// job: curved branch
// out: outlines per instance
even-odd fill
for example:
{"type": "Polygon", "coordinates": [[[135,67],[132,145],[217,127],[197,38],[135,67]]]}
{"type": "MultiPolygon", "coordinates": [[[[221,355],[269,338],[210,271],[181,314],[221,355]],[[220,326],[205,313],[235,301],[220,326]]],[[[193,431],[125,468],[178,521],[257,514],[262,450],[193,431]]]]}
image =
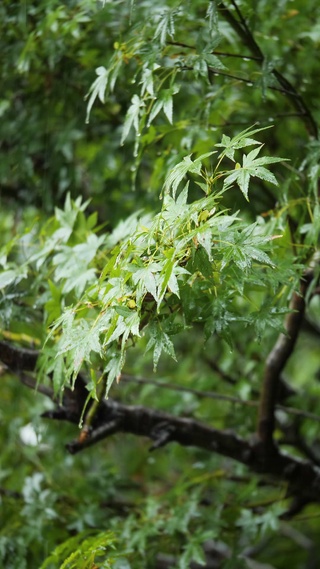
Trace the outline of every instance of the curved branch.
{"type": "Polygon", "coordinates": [[[281,333],[278,338],[266,361],[265,371],[263,381],[259,408],[257,432],[259,440],[265,447],[266,453],[274,444],[273,435],[275,424],[275,410],[278,397],[278,392],[281,374],[293,350],[303,321],[305,309],[305,297],[309,286],[313,277],[313,270],[307,270],[301,280],[299,293],[294,293],[290,306],[291,312],[287,315],[284,325],[287,334],[281,333]]]}

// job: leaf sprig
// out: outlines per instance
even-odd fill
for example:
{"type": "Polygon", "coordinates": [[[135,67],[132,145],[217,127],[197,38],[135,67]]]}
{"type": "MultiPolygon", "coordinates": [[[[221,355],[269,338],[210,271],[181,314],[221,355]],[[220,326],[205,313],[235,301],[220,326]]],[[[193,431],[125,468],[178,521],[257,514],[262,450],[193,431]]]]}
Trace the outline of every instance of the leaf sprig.
{"type": "MultiPolygon", "coordinates": [[[[68,197],[64,210],[57,210],[37,244],[33,246],[32,253],[22,267],[9,266],[2,279],[16,278],[17,283],[35,270],[48,280],[47,292],[41,295],[48,331],[40,360],[39,373],[52,373],[55,388],[58,393],[65,385],[73,385],[83,367],[98,370],[106,376],[107,393],[115,379],[119,378],[125,362],[127,349],[136,342],[145,342],[145,350],[153,350],[153,365],[156,370],[162,352],[176,359],[174,336],[195,323],[201,322],[207,336],[217,332],[227,339],[233,321],[246,318],[237,308],[237,299],[248,300],[248,288],[258,286],[271,287],[274,280],[273,263],[268,253],[272,247],[271,237],[263,234],[263,227],[256,223],[249,225],[241,220],[238,213],[231,213],[223,207],[223,196],[233,183],[237,184],[247,199],[250,177],[255,176],[276,184],[275,177],[264,165],[280,162],[280,158],[257,158],[261,145],[243,156],[243,165],[230,172],[222,168],[222,158],[228,158],[235,162],[237,152],[250,145],[260,144],[251,137],[261,129],[248,129],[233,139],[224,136],[217,147],[223,148],[211,175],[205,166],[217,151],[213,150],[194,158],[189,154],[168,173],[163,188],[164,199],[161,210],[153,216],[139,212],[118,225],[110,234],[96,235],[95,218],[86,218],[84,212],[86,205],[79,200],[72,202],[68,197]],[[201,198],[189,202],[190,184],[194,180],[206,194],[201,198]]],[[[96,397],[96,384],[91,382],[91,396],[96,397]]],[[[249,306],[247,322],[251,321],[249,306]]]]}

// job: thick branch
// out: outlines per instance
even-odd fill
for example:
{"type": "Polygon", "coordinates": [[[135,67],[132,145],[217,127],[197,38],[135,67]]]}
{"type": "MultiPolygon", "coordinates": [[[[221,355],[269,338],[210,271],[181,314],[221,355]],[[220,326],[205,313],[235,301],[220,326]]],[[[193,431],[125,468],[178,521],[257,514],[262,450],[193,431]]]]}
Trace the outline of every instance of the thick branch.
{"type": "Polygon", "coordinates": [[[245,441],[232,432],[216,430],[193,419],[177,417],[157,410],[140,406],[128,406],[112,400],[103,402],[100,412],[99,425],[95,427],[91,436],[82,445],[78,441],[68,448],[72,452],[76,452],[92,444],[90,440],[91,437],[98,440],[116,432],[124,432],[133,434],[137,436],[144,436],[150,438],[153,442],[152,449],[174,441],[184,446],[192,446],[219,453],[244,463],[247,461],[247,454],[251,446],[245,441]],[[100,437],[101,429],[105,430],[104,436],[100,437]]]}
{"type": "MultiPolygon", "coordinates": [[[[277,479],[288,483],[288,495],[297,496],[302,503],[320,502],[320,469],[309,462],[280,452],[275,446],[267,456],[261,450],[260,442],[255,440],[245,440],[232,431],[222,431],[190,418],[177,417],[161,411],[140,406],[129,406],[112,400],[102,401],[91,432],[85,440],[77,440],[67,446],[69,452],[76,453],[115,433],[126,433],[134,435],[147,437],[153,441],[151,450],[172,442],[185,446],[192,446],[228,457],[247,466],[251,471],[271,476],[277,479]]],[[[63,409],[52,412],[46,412],[45,417],[75,422],[80,419],[80,415],[68,416],[64,409],[73,405],[65,401],[63,409]]],[[[77,397],[76,392],[69,392],[68,397],[77,397]]]]}
{"type": "Polygon", "coordinates": [[[27,371],[32,371],[35,369],[37,360],[39,353],[38,351],[19,347],[16,347],[8,342],[0,341],[0,361],[6,365],[13,371],[18,371],[22,370],[27,371]]]}
{"type": "MultiPolygon", "coordinates": [[[[109,399],[101,401],[93,420],[90,432],[67,446],[69,452],[75,453],[86,448],[107,437],[120,432],[148,438],[152,440],[151,451],[174,441],[183,446],[192,446],[228,457],[247,466],[249,470],[270,476],[278,480],[288,482],[288,495],[294,496],[301,504],[320,501],[320,469],[311,463],[282,453],[275,446],[267,457],[259,440],[247,440],[238,436],[234,431],[219,430],[191,418],[177,417],[161,411],[140,406],[129,406],[109,399]]],[[[79,423],[87,396],[87,391],[84,379],[80,376],[77,380],[74,390],[65,389],[61,405],[55,401],[53,392],[49,388],[42,391],[44,395],[49,397],[55,402],[55,409],[44,414],[48,418],[67,421],[75,424],[79,423]]],[[[34,387],[34,380],[19,370],[17,373],[27,386],[34,387]]],[[[27,357],[26,362],[31,365],[27,357]]]]}
{"type": "Polygon", "coordinates": [[[293,350],[303,321],[305,308],[305,296],[313,275],[312,271],[306,271],[301,281],[299,293],[294,293],[290,306],[291,311],[286,317],[284,326],[287,334],[281,333],[278,338],[266,361],[265,371],[263,381],[260,401],[257,432],[259,440],[265,445],[266,451],[273,445],[273,435],[275,424],[275,410],[278,397],[278,392],[281,374],[293,350]]]}

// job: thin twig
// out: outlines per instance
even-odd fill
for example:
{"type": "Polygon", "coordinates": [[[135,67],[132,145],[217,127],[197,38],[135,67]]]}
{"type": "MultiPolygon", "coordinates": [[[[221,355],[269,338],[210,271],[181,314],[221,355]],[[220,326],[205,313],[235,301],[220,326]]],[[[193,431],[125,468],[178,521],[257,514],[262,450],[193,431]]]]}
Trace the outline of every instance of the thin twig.
{"type": "MultiPolygon", "coordinates": [[[[215,50],[211,52],[211,53],[218,56],[236,58],[249,60],[256,61],[260,61],[261,59],[262,58],[258,57],[247,55],[237,53],[223,52],[222,52],[218,50],[215,50]]],[[[183,42],[172,41],[168,41],[167,44],[173,46],[180,47],[193,50],[196,51],[198,47],[190,45],[189,45],[183,42]]]]}
{"type": "Polygon", "coordinates": [[[121,430],[120,426],[120,422],[117,420],[113,420],[93,430],[87,437],[83,438],[79,438],[67,444],[66,447],[70,454],[75,454],[80,451],[92,446],[98,442],[113,434],[117,433],[121,430]]]}
{"type": "MultiPolygon", "coordinates": [[[[259,46],[255,40],[252,33],[249,28],[244,17],[235,0],[231,0],[239,19],[237,20],[223,2],[220,2],[219,9],[224,17],[229,23],[252,53],[259,61],[261,66],[265,60],[265,57],[259,46]]],[[[301,95],[289,81],[274,67],[271,72],[283,89],[277,89],[285,94],[291,101],[294,107],[302,114],[308,133],[318,139],[318,129],[317,124],[309,108],[301,95]]]]}
{"type": "MultiPolygon", "coordinates": [[[[178,392],[190,393],[202,398],[208,398],[223,401],[234,404],[257,408],[259,407],[260,403],[259,401],[249,400],[245,400],[232,396],[226,395],[212,391],[204,391],[173,384],[166,382],[158,382],[144,378],[128,375],[130,374],[121,374],[121,381],[134,383],[144,385],[154,385],[154,387],[167,389],[178,392]]],[[[275,408],[288,414],[318,422],[320,422],[320,416],[310,412],[300,410],[295,408],[277,404],[275,408]]]]}

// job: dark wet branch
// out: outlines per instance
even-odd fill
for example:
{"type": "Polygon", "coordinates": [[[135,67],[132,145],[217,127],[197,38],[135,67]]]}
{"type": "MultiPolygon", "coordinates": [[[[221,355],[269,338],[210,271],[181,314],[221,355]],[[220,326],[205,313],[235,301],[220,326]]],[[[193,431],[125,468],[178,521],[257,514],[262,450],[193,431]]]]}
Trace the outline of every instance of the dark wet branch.
{"type": "Polygon", "coordinates": [[[35,378],[22,372],[17,373],[17,374],[21,382],[26,386],[37,391],[53,400],[54,400],[54,393],[52,388],[41,384],[37,384],[37,382],[35,378]]]}
{"type": "Polygon", "coordinates": [[[32,371],[35,369],[37,360],[39,353],[38,351],[14,346],[13,344],[4,341],[0,341],[0,361],[9,367],[13,371],[17,371],[21,370],[28,371],[32,371]]]}
{"type": "Polygon", "coordinates": [[[294,293],[290,306],[290,312],[286,317],[284,325],[286,332],[280,334],[266,361],[265,370],[262,386],[258,418],[257,432],[259,440],[265,447],[266,452],[269,452],[269,448],[273,446],[273,436],[275,425],[275,411],[278,398],[278,393],[281,374],[288,360],[294,349],[303,320],[305,309],[305,297],[310,283],[313,277],[313,270],[307,270],[301,280],[299,293],[294,293]]]}
{"type": "MultiPolygon", "coordinates": [[[[228,457],[247,466],[250,471],[269,476],[288,484],[288,496],[298,497],[301,503],[320,502],[320,469],[310,462],[283,453],[275,446],[267,456],[261,447],[260,441],[244,439],[232,431],[223,431],[190,418],[178,417],[155,409],[138,406],[125,405],[109,399],[102,401],[90,431],[84,439],[78,439],[67,445],[69,452],[76,453],[89,447],[104,439],[117,433],[125,433],[150,439],[152,443],[151,450],[155,449],[170,443],[174,442],[187,447],[191,446],[228,457]]],[[[83,396],[76,393],[77,389],[77,383],[74,392],[69,391],[65,396],[62,406],[45,413],[45,417],[60,420],[66,420],[75,423],[79,422],[81,414],[70,413],[69,409],[75,409],[76,405],[67,400],[75,398],[79,402],[83,396]]]]}
{"type": "MultiPolygon", "coordinates": [[[[244,464],[251,471],[264,475],[288,484],[288,494],[296,499],[293,511],[296,511],[296,503],[303,504],[320,501],[320,469],[313,463],[283,453],[274,444],[267,455],[259,438],[246,439],[229,430],[220,430],[189,417],[179,417],[154,409],[141,406],[131,406],[110,399],[101,401],[92,419],[89,430],[85,433],[81,431],[78,439],[66,445],[70,453],[77,453],[117,433],[125,433],[140,437],[145,437],[152,441],[150,450],[155,450],[170,443],[176,443],[182,446],[199,448],[210,453],[216,453],[244,464]]],[[[45,418],[67,421],[78,425],[81,419],[83,408],[88,395],[85,379],[79,375],[74,390],[65,389],[61,401],[56,399],[50,386],[39,386],[38,391],[51,399],[55,407],[44,414],[45,418]]],[[[2,343],[2,358],[12,365],[12,369],[25,385],[32,388],[37,385],[34,377],[20,369],[23,362],[29,368],[36,363],[35,353],[14,347],[10,348],[2,343]]],[[[290,350],[286,343],[294,341],[286,337],[280,342],[281,348],[277,347],[276,354],[289,354],[290,350]]],[[[291,313],[288,318],[302,317],[301,311],[291,313]]],[[[304,302],[303,294],[295,296],[294,302],[304,302]]],[[[304,280],[301,285],[305,293],[309,282],[304,280]]],[[[278,367],[274,368],[277,373],[282,366],[276,358],[278,367]]],[[[275,357],[273,353],[270,362],[275,357]]]]}

